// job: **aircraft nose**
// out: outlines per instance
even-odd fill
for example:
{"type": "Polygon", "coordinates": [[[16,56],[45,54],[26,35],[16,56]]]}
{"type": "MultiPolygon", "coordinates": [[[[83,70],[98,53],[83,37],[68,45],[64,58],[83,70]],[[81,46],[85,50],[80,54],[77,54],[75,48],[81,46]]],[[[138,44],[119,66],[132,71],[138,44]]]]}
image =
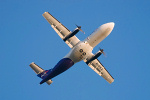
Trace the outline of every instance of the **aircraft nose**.
{"type": "Polygon", "coordinates": [[[103,35],[104,33],[106,37],[107,36],[110,34],[114,27],[115,23],[114,22],[111,22],[104,24],[102,26],[101,25],[99,29],[103,32],[103,35]]]}
{"type": "Polygon", "coordinates": [[[109,26],[112,30],[114,27],[115,23],[114,22],[110,22],[109,24],[108,22],[108,28],[109,26]]]}
{"type": "Polygon", "coordinates": [[[114,22],[110,22],[105,24],[104,24],[100,27],[104,30],[108,29],[112,30],[114,27],[115,23],[114,22]]]}
{"type": "Polygon", "coordinates": [[[104,30],[107,30],[105,31],[106,33],[110,34],[110,32],[113,30],[115,24],[114,22],[109,22],[109,23],[104,24],[104,30]],[[106,31],[107,31],[107,32],[106,31]]]}

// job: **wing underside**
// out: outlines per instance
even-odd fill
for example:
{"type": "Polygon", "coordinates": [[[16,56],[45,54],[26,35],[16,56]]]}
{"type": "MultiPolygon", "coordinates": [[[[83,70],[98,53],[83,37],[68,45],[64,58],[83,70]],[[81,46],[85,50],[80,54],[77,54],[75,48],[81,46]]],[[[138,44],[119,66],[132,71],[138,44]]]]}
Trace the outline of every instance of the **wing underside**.
{"type": "MultiPolygon", "coordinates": [[[[60,37],[62,39],[64,39],[67,35],[71,33],[71,31],[69,30],[55,18],[48,12],[45,12],[43,15],[44,18],[48,21],[51,26],[56,32],[60,37]]],[[[70,48],[74,47],[80,40],[75,36],[74,36],[70,38],[66,41],[65,42],[70,48]]]]}
{"type": "MultiPolygon", "coordinates": [[[[88,64],[89,67],[95,71],[98,75],[102,76],[105,80],[111,84],[114,80],[114,79],[105,68],[98,59],[96,59],[92,61],[88,64]]],[[[83,61],[85,62],[89,59],[87,58],[87,59],[83,61]]],[[[92,56],[94,55],[93,53],[92,56]]],[[[89,56],[89,58],[90,58],[90,57],[89,56]]]]}

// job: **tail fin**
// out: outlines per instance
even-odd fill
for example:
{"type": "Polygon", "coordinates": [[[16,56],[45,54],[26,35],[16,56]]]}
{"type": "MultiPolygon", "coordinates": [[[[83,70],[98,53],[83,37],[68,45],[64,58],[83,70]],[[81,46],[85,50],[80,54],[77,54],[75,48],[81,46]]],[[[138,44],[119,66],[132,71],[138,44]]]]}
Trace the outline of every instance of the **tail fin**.
{"type": "MultiPolygon", "coordinates": [[[[29,65],[31,67],[37,75],[39,77],[43,79],[44,78],[47,76],[47,72],[50,70],[45,70],[40,67],[33,62],[29,65]]],[[[52,81],[50,78],[49,80],[45,82],[49,85],[53,82],[52,81]]]]}
{"type": "Polygon", "coordinates": [[[37,75],[39,77],[43,79],[49,74],[46,73],[50,70],[44,70],[44,71],[37,75]]]}

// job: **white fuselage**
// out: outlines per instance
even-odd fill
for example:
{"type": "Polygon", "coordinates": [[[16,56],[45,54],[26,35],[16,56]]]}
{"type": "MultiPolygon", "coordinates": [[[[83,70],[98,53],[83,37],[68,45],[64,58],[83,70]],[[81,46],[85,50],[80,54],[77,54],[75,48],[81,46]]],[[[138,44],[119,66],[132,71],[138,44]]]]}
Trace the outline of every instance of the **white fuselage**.
{"type": "Polygon", "coordinates": [[[71,51],[63,58],[69,58],[75,63],[85,59],[88,57],[88,54],[89,56],[95,46],[98,44],[110,34],[114,26],[114,23],[112,22],[108,23],[102,25],[97,29],[88,37],[83,41],[81,41],[75,46],[71,49],[71,51]]]}
{"type": "Polygon", "coordinates": [[[84,41],[80,41],[76,46],[71,49],[71,51],[63,58],[69,58],[75,63],[87,58],[87,57],[89,54],[90,53],[91,53],[93,49],[86,41],[82,42],[84,41]]]}

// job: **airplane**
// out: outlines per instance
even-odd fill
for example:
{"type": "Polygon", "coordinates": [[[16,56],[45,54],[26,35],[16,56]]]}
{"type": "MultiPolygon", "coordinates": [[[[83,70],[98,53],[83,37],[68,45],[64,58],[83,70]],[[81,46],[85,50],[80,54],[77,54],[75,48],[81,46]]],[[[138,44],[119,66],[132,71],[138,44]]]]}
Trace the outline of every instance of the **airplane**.
{"type": "Polygon", "coordinates": [[[87,65],[99,75],[103,77],[106,81],[111,84],[114,80],[114,79],[109,73],[106,69],[97,58],[102,54],[104,54],[104,50],[102,49],[100,49],[97,53],[93,54],[92,52],[93,48],[97,45],[109,35],[113,29],[115,24],[113,23],[115,22],[110,22],[102,25],[95,30],[92,34],[82,41],[81,41],[75,36],[79,31],[83,32],[83,29],[82,31],[81,26],[77,26],[77,28],[73,31],[68,30],[68,29],[55,18],[48,12],[44,12],[46,13],[43,13],[43,17],[48,21],[51,26],[64,42],[71,48],[70,52],[55,65],[54,68],[47,70],[45,70],[43,69],[33,62],[29,65],[33,70],[34,70],[38,77],[39,77],[43,80],[39,83],[42,84],[45,82],[49,85],[53,82],[52,79],[53,78],[67,70],[74,65],[74,64],[83,60],[87,65]]]}

